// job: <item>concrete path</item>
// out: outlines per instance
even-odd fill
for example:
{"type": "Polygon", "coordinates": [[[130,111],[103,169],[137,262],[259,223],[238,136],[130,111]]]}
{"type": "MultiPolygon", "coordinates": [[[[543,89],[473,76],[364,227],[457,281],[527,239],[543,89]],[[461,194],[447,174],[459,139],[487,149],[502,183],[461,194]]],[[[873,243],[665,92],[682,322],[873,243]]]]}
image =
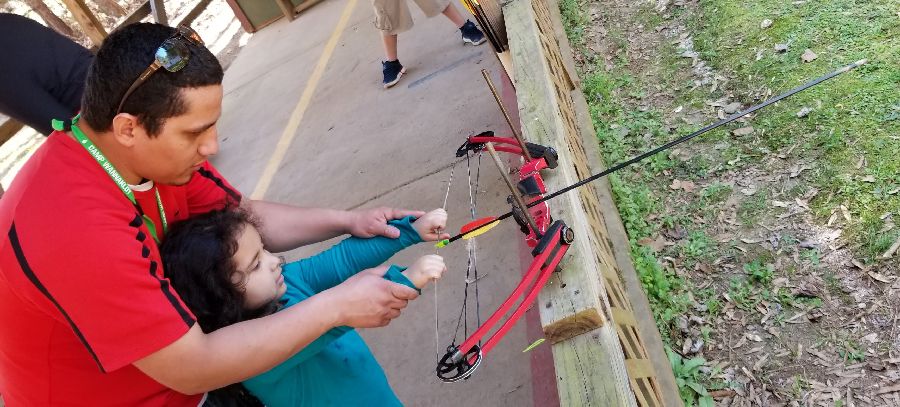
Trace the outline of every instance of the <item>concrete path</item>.
{"type": "MultiPolygon", "coordinates": [[[[429,20],[415,10],[416,28],[400,37],[400,60],[409,70],[400,83],[388,91],[381,88],[381,38],[373,26],[372,4],[364,0],[328,0],[308,10],[293,22],[280,21],[254,35],[226,72],[224,109],[219,128],[222,145],[214,164],[246,195],[262,196],[268,200],[301,205],[346,208],[388,206],[430,209],[441,206],[455,150],[467,135],[490,129],[508,135],[507,127],[481,77],[480,69],[488,69],[498,85],[501,69],[489,45],[463,46],[457,29],[442,15],[429,20]]],[[[400,397],[407,405],[451,406],[468,405],[499,406],[533,406],[531,355],[520,352],[529,344],[524,322],[515,327],[492,353],[472,379],[456,384],[442,384],[435,378],[435,350],[434,289],[429,287],[390,327],[362,332],[400,397]]],[[[479,240],[480,298],[483,320],[494,310],[520,279],[520,236],[513,222],[507,222],[479,240]]],[[[441,251],[450,268],[438,285],[439,334],[441,354],[450,342],[462,302],[466,263],[465,243],[457,243],[441,251]]],[[[488,156],[483,159],[478,209],[479,217],[507,211],[505,187],[488,156]]],[[[457,165],[447,207],[452,231],[468,221],[469,210],[465,162],[457,165]]],[[[420,245],[396,256],[392,263],[408,264],[421,255],[435,252],[431,245],[420,245]]],[[[289,259],[318,252],[333,241],[289,253],[289,259]]]]}

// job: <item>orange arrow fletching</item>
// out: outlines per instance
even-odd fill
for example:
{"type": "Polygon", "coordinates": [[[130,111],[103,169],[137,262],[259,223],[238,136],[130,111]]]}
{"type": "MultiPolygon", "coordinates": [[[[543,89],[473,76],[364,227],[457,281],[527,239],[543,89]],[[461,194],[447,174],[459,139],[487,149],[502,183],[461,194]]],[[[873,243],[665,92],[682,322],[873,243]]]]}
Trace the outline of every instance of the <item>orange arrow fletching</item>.
{"type": "Polygon", "coordinates": [[[485,233],[501,222],[494,217],[489,217],[476,220],[465,225],[461,228],[460,232],[462,235],[462,239],[467,240],[478,236],[485,233]]]}

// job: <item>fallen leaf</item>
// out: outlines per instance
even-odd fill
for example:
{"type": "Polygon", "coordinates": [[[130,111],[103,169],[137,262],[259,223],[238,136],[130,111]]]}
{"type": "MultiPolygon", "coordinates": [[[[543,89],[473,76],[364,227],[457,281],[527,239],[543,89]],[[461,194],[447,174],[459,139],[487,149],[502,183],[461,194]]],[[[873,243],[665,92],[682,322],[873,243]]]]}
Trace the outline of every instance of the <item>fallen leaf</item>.
{"type": "Polygon", "coordinates": [[[898,383],[893,385],[884,387],[875,392],[876,396],[877,395],[896,392],[900,391],[900,383],[898,383]]]}
{"type": "Polygon", "coordinates": [[[658,236],[655,240],[648,237],[643,238],[638,241],[638,244],[644,246],[649,247],[652,251],[657,252],[661,251],[665,247],[670,243],[662,236],[658,236]]]}
{"type": "Polygon", "coordinates": [[[847,222],[851,222],[852,218],[848,208],[844,205],[840,205],[840,210],[843,216],[847,222]]]}
{"type": "Polygon", "coordinates": [[[875,177],[871,175],[868,175],[860,179],[864,182],[872,183],[876,182],[876,181],[875,177]]]}
{"type": "Polygon", "coordinates": [[[792,205],[788,202],[786,202],[775,200],[772,201],[772,206],[777,207],[786,208],[788,208],[792,205]]]}
{"type": "Polygon", "coordinates": [[[795,165],[791,167],[789,176],[791,177],[789,178],[795,178],[799,176],[803,171],[810,170],[812,169],[812,167],[804,165],[796,164],[795,165]]]}
{"type": "Polygon", "coordinates": [[[723,109],[725,114],[732,114],[737,112],[742,107],[741,103],[737,102],[732,102],[725,106],[724,107],[723,109]]]}
{"type": "Polygon", "coordinates": [[[883,259],[887,259],[892,257],[900,248],[900,238],[898,238],[886,252],[881,256],[883,259]]]}
{"type": "Polygon", "coordinates": [[[758,192],[758,187],[754,184],[752,184],[748,186],[748,187],[740,189],[741,193],[747,196],[751,196],[758,192]]]}
{"type": "Polygon", "coordinates": [[[816,59],[817,59],[818,56],[812,50],[808,49],[807,48],[801,56],[801,60],[806,63],[811,62],[816,59]]]}
{"type": "Polygon", "coordinates": [[[766,29],[771,27],[773,25],[773,21],[770,19],[765,19],[761,21],[760,26],[762,29],[766,29]]]}
{"type": "Polygon", "coordinates": [[[867,341],[874,344],[878,341],[877,337],[878,337],[877,331],[872,333],[868,334],[859,339],[862,341],[867,341]]]}
{"type": "Polygon", "coordinates": [[[883,283],[891,283],[896,277],[891,278],[883,275],[879,273],[873,271],[869,271],[868,274],[873,279],[883,283]]]}
{"type": "Polygon", "coordinates": [[[752,126],[746,126],[748,127],[744,127],[736,129],[732,131],[733,135],[737,136],[741,136],[748,135],[753,133],[754,129],[752,126]]]}
{"type": "Polygon", "coordinates": [[[724,389],[722,390],[714,390],[708,392],[709,396],[715,399],[720,399],[728,397],[733,397],[737,395],[736,391],[732,389],[724,389]]]}
{"type": "Polygon", "coordinates": [[[685,192],[689,192],[690,193],[695,191],[696,189],[696,185],[694,182],[690,181],[682,181],[681,183],[681,187],[685,192]]]}
{"type": "Polygon", "coordinates": [[[681,189],[681,181],[677,179],[674,179],[670,185],[670,189],[676,190],[681,189]]]}

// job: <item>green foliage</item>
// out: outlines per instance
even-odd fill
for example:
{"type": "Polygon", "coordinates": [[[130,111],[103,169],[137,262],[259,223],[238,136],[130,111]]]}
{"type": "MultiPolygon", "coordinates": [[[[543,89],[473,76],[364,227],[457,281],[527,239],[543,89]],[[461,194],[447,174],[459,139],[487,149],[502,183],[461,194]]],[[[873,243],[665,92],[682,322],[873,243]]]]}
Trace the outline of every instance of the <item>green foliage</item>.
{"type": "Polygon", "coordinates": [[[689,359],[685,359],[670,348],[666,346],[666,350],[682,400],[686,405],[690,406],[697,405],[701,407],[710,407],[714,406],[714,402],[703,383],[705,376],[700,369],[706,362],[705,358],[697,357],[689,359]]]}
{"type": "Polygon", "coordinates": [[[770,264],[763,264],[762,259],[756,259],[752,262],[744,265],[743,268],[751,280],[764,286],[769,286],[772,282],[774,275],[774,267],[770,264]]]}
{"type": "MultiPolygon", "coordinates": [[[[846,204],[854,216],[843,236],[860,247],[859,254],[865,262],[871,263],[882,253],[888,239],[878,232],[884,224],[880,217],[886,213],[900,214],[900,194],[891,192],[900,188],[900,145],[895,138],[900,132],[900,22],[896,15],[896,0],[839,0],[798,4],[776,0],[761,0],[747,3],[722,0],[701,0],[698,12],[688,19],[695,49],[710,66],[730,76],[729,88],[738,92],[738,98],[746,101],[756,95],[739,95],[765,87],[777,93],[858,59],[869,58],[869,64],[803,92],[757,116],[752,122],[757,140],[748,140],[746,148],[731,147],[723,152],[730,163],[756,144],[774,151],[797,144],[796,157],[806,157],[816,168],[800,177],[820,190],[819,197],[810,203],[816,215],[827,217],[837,205],[846,204]],[[805,64],[799,57],[808,48],[819,55],[816,60],[805,64]],[[771,49],[776,42],[790,44],[787,52],[778,54],[771,49]],[[795,113],[804,106],[813,109],[807,117],[797,118],[795,113]],[[760,29],[759,22],[767,18],[775,22],[770,28],[760,29]],[[865,156],[865,166],[857,170],[856,163],[865,156]]],[[[762,205],[742,207],[741,220],[746,223],[757,220],[762,205]]]]}

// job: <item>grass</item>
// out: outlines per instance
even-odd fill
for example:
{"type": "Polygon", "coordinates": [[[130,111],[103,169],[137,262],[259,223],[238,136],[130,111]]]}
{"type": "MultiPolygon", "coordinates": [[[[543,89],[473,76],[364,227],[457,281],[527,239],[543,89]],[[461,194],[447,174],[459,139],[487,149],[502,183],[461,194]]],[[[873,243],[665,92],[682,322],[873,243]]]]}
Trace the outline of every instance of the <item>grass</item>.
{"type": "MultiPolygon", "coordinates": [[[[880,234],[885,213],[900,217],[900,143],[900,24],[890,0],[791,3],[768,0],[746,3],[717,0],[701,0],[698,7],[670,9],[673,15],[683,14],[696,49],[714,70],[728,77],[727,87],[711,93],[708,86],[697,88],[689,75],[691,60],[680,56],[673,41],[665,39],[642,70],[631,70],[626,59],[631,39],[612,24],[604,25],[606,44],[621,51],[614,55],[595,55],[586,45],[589,40],[587,6],[582,0],[561,0],[559,4],[569,42],[583,58],[579,71],[582,87],[605,163],[613,164],[699,128],[703,124],[671,122],[655,107],[641,109],[657,90],[668,93],[672,104],[665,109],[701,110],[711,101],[731,94],[746,107],[863,57],[872,61],[863,67],[818,86],[756,114],[748,123],[734,124],[731,129],[750,125],[756,129],[752,135],[737,138],[727,131],[714,131],[682,147],[691,150],[685,160],[661,154],[610,176],[610,185],[631,242],[632,258],[666,346],[678,349],[681,345],[675,319],[701,306],[711,319],[723,312],[722,291],[739,308],[752,313],[762,301],[792,308],[807,309],[823,306],[819,298],[796,298],[786,289],[772,286],[776,277],[794,275],[796,268],[774,269],[776,254],[758,250],[747,253],[735,249],[736,240],[722,244],[714,225],[725,204],[737,197],[737,220],[749,228],[774,219],[772,200],[791,201],[817,189],[809,204],[817,222],[823,225],[840,204],[848,207],[853,220],[845,224],[841,216],[838,225],[858,259],[871,264],[900,236],[900,229],[880,234]],[[805,164],[813,169],[802,172],[786,192],[762,187],[752,194],[742,186],[720,183],[714,177],[751,168],[768,172],[776,154],[789,150],[788,162],[805,164]],[[690,270],[719,258],[735,263],[737,273],[701,290],[672,269],[690,270]],[[679,231],[674,243],[658,252],[636,243],[646,238],[652,239],[679,231]],[[694,181],[698,189],[690,195],[669,189],[671,179],[694,181]],[[812,63],[800,62],[799,55],[808,47],[819,55],[812,63]],[[783,54],[773,53],[774,43],[789,43],[789,51],[783,54]],[[776,21],[770,29],[760,29],[760,21],[767,18],[776,21]],[[798,118],[795,113],[803,107],[813,108],[807,117],[798,118]],[[662,267],[662,257],[678,265],[662,267]]],[[[686,403],[699,403],[706,389],[724,387],[699,373],[696,359],[680,359],[672,363],[686,403]]],[[[634,19],[649,31],[670,23],[646,5],[634,19]]],[[[805,265],[820,268],[822,252],[802,249],[798,256],[805,265]]],[[[830,270],[822,269],[822,275],[831,294],[840,292],[840,282],[830,270]]],[[[864,355],[848,341],[842,348],[844,360],[857,360],[864,355]]],[[[783,243],[793,247],[805,236],[785,236],[783,243]]],[[[798,393],[809,385],[800,377],[794,384],[798,393]]],[[[784,325],[785,309],[773,316],[773,320],[784,325]]],[[[707,341],[716,333],[708,329],[700,332],[707,341]]]]}
{"type": "Polygon", "coordinates": [[[900,193],[888,194],[900,187],[900,143],[895,137],[900,134],[900,22],[894,0],[841,0],[795,4],[791,2],[763,0],[748,3],[719,0],[700,0],[700,12],[689,27],[694,36],[695,50],[718,71],[728,73],[733,78],[729,86],[744,93],[743,101],[748,103],[756,101],[750,92],[765,87],[778,93],[858,59],[867,58],[871,61],[854,72],[831,80],[796,96],[777,107],[757,116],[751,124],[762,133],[760,142],[775,152],[795,143],[802,146],[798,154],[817,164],[810,181],[821,191],[811,204],[819,215],[827,216],[837,205],[846,204],[854,218],[846,227],[844,236],[860,246],[859,255],[869,264],[890,245],[898,233],[886,237],[879,233],[883,223],[880,217],[886,213],[900,214],[900,193]],[[803,63],[799,57],[807,47],[819,55],[812,63],[803,63]],[[814,108],[810,115],[799,120],[794,114],[804,106],[814,108]],[[790,48],[783,54],[776,54],[772,48],[775,43],[788,43],[790,48]],[[762,29],[759,23],[766,18],[775,21],[770,29],[762,29]],[[866,166],[856,169],[860,157],[865,157],[866,166]],[[756,60],[756,55],[761,49],[763,58],[756,60]]]}

